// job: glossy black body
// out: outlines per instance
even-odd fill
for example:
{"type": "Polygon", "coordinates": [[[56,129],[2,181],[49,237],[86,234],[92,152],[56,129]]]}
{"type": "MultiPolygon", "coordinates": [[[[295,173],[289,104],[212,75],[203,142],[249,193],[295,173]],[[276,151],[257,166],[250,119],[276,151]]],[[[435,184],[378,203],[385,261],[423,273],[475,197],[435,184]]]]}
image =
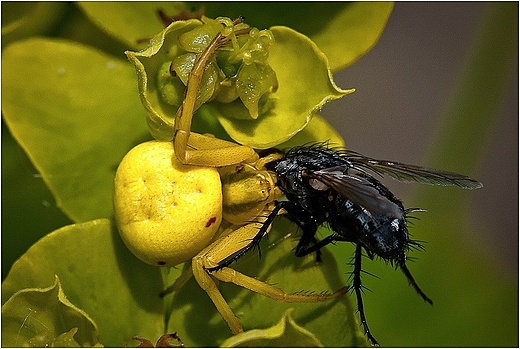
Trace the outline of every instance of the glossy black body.
{"type": "Polygon", "coordinates": [[[271,164],[279,179],[278,184],[287,197],[288,202],[281,202],[277,207],[283,208],[288,212],[286,216],[302,228],[302,236],[296,248],[296,256],[302,256],[315,251],[319,260],[319,248],[336,241],[344,241],[356,244],[356,251],[354,259],[353,286],[357,299],[361,322],[369,339],[375,345],[379,344],[371,333],[365,317],[362,299],[361,268],[362,248],[366,251],[370,258],[376,255],[400,267],[423,298],[430,303],[433,303],[417,286],[406,266],[406,252],[409,246],[421,246],[409,238],[405,210],[402,203],[382,184],[375,178],[363,171],[356,171],[356,166],[349,158],[347,154],[322,147],[315,146],[294,149],[288,152],[283,160],[271,164]],[[382,212],[373,212],[357,204],[330,186],[320,181],[320,185],[311,184],[315,178],[314,173],[328,168],[339,169],[336,173],[332,172],[329,176],[348,175],[352,172],[362,180],[359,185],[371,187],[372,191],[368,191],[365,201],[378,200],[383,197],[394,205],[391,215],[380,210],[382,212]],[[320,241],[316,240],[315,235],[318,227],[324,223],[328,224],[333,234],[320,241]]]}
{"type": "Polygon", "coordinates": [[[293,207],[288,210],[290,218],[302,226],[304,233],[296,249],[296,254],[302,256],[316,249],[313,239],[317,227],[326,222],[334,233],[328,240],[346,241],[360,244],[365,248],[369,255],[375,254],[386,260],[392,261],[405,259],[405,251],[408,245],[414,242],[409,239],[406,220],[406,213],[402,204],[387,188],[374,178],[365,173],[357,174],[367,181],[363,185],[370,185],[379,193],[397,206],[400,217],[390,217],[383,213],[372,212],[356,204],[331,187],[317,190],[309,183],[313,173],[322,169],[342,167],[345,174],[353,170],[355,166],[349,158],[336,151],[322,147],[296,148],[288,152],[285,158],[275,163],[273,170],[277,173],[279,180],[278,184],[286,196],[289,202],[295,203],[305,211],[300,214],[293,207]],[[311,229],[306,225],[313,225],[311,229]]]}

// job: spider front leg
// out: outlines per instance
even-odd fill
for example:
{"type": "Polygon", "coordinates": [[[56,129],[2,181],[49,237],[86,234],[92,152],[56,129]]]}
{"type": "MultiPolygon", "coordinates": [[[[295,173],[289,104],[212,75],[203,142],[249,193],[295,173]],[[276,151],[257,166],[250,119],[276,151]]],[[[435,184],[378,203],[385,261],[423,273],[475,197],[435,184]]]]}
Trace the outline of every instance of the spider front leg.
{"type": "MultiPolygon", "coordinates": [[[[220,167],[227,166],[244,162],[254,162],[258,159],[258,155],[252,148],[223,140],[211,136],[192,133],[189,136],[189,140],[184,151],[184,159],[180,159],[178,150],[176,148],[175,153],[181,162],[185,164],[195,165],[209,167],[220,167]]],[[[180,137],[177,135],[174,139],[174,147],[179,146],[177,142],[180,137]]],[[[181,148],[185,146],[180,145],[181,148]]]]}
{"type": "MultiPolygon", "coordinates": [[[[255,237],[260,229],[264,226],[265,220],[274,207],[271,203],[255,222],[242,226],[217,240],[192,259],[192,265],[193,274],[200,287],[204,289],[215,305],[221,315],[227,323],[234,334],[242,332],[242,327],[234,313],[218,289],[213,278],[225,282],[230,282],[275,300],[282,302],[317,302],[329,300],[347,292],[346,286],[331,294],[291,294],[257,279],[243,274],[227,266],[229,261],[238,259],[256,243],[255,237]]],[[[264,230],[266,235],[270,229],[270,225],[264,230]]]]}
{"type": "Polygon", "coordinates": [[[192,69],[189,75],[184,99],[175,117],[174,148],[176,156],[183,164],[187,164],[212,167],[218,167],[245,162],[253,162],[257,160],[258,156],[252,148],[234,143],[218,139],[210,136],[191,133],[191,125],[196,103],[198,93],[203,74],[208,61],[218,48],[230,40],[235,34],[224,36],[221,32],[215,36],[206,49],[197,55],[192,69]]]}

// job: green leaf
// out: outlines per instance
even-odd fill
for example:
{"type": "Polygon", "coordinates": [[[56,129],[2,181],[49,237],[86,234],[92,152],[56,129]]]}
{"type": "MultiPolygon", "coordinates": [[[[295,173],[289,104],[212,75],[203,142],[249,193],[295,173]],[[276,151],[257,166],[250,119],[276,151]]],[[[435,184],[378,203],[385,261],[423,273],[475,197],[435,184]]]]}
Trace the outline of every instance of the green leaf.
{"type": "MultiPolygon", "coordinates": [[[[340,296],[336,299],[317,303],[286,303],[276,301],[232,284],[220,282],[219,287],[224,297],[240,320],[245,331],[274,326],[288,309],[293,308],[292,316],[297,324],[316,336],[325,347],[367,346],[367,342],[358,323],[355,309],[348,294],[340,296]]],[[[276,220],[268,237],[261,242],[261,260],[255,251],[248,253],[231,267],[247,275],[274,285],[289,293],[304,291],[315,292],[333,292],[345,286],[345,281],[338,271],[337,265],[333,257],[326,249],[322,250],[323,263],[316,265],[315,254],[300,258],[294,255],[297,227],[281,216],[276,220]]],[[[173,307],[168,332],[177,332],[187,347],[204,347],[222,345],[231,332],[207,295],[192,278],[173,296],[173,307]]]]}
{"type": "MultiPolygon", "coordinates": [[[[350,2],[344,9],[328,20],[320,30],[312,34],[309,34],[310,37],[326,55],[329,60],[331,70],[335,72],[352,64],[370,50],[378,41],[388,20],[393,6],[393,2],[350,2]]],[[[331,12],[324,12],[327,14],[331,12]]]]}
{"type": "Polygon", "coordinates": [[[291,315],[292,309],[287,309],[279,323],[267,329],[259,329],[247,331],[234,336],[222,343],[221,347],[253,347],[257,348],[264,347],[324,347],[313,334],[301,327],[292,319],[291,315]]]}
{"type": "Polygon", "coordinates": [[[48,188],[39,176],[24,152],[8,131],[6,126],[2,121],[1,148],[1,174],[2,218],[1,229],[3,250],[1,254],[2,262],[2,280],[5,278],[12,264],[21,255],[34,243],[47,233],[65,225],[72,223],[55,204],[55,200],[48,188]]]}
{"type": "Polygon", "coordinates": [[[85,312],[73,305],[66,297],[62,289],[58,276],[56,276],[54,285],[48,288],[29,288],[18,291],[2,306],[2,347],[35,346],[100,346],[98,339],[98,331],[96,325],[85,312]]]}
{"type": "Polygon", "coordinates": [[[78,5],[91,20],[109,34],[127,45],[128,48],[137,48],[142,45],[138,45],[138,40],[150,38],[162,30],[162,25],[157,10],[162,9],[168,14],[172,14],[179,13],[187,8],[182,2],[163,2],[145,1],[143,2],[79,2],[78,5]]]}
{"type": "Polygon", "coordinates": [[[16,2],[14,1],[2,3],[2,28],[1,32],[2,38],[2,47],[5,47],[8,43],[31,36],[40,35],[44,35],[52,31],[54,26],[58,23],[69,6],[66,2],[16,2]]]}
{"type": "Polygon", "coordinates": [[[344,147],[344,142],[342,138],[332,126],[322,117],[316,114],[312,118],[307,126],[301,131],[287,141],[277,146],[280,149],[286,150],[295,147],[307,144],[327,143],[330,147],[344,147]]]}
{"type": "MultiPolygon", "coordinates": [[[[133,336],[140,335],[150,338],[159,338],[164,332],[164,316],[162,302],[158,295],[163,286],[159,268],[148,266],[140,261],[129,252],[120,239],[115,227],[106,218],[86,223],[67,226],[47,235],[31,247],[13,266],[8,276],[2,284],[2,301],[4,302],[19,290],[30,288],[42,288],[53,282],[55,275],[59,276],[64,291],[72,303],[86,312],[98,326],[100,342],[107,346],[121,347],[131,342],[133,336]]],[[[32,315],[25,309],[25,316],[32,315]]]]}
{"type": "Polygon", "coordinates": [[[148,137],[140,103],[136,95],[135,74],[128,63],[72,42],[36,38],[14,43],[4,50],[2,62],[2,82],[4,89],[2,96],[2,110],[5,121],[16,140],[20,143],[56,198],[57,204],[74,222],[112,216],[112,182],[117,165],[128,149],[148,137]]]}
{"type": "Polygon", "coordinates": [[[113,56],[123,59],[124,57],[124,52],[128,47],[128,45],[109,35],[88,18],[80,8],[79,9],[78,3],[70,3],[70,10],[65,17],[63,22],[55,29],[56,31],[55,35],[60,38],[76,42],[76,43],[91,47],[113,56]]]}

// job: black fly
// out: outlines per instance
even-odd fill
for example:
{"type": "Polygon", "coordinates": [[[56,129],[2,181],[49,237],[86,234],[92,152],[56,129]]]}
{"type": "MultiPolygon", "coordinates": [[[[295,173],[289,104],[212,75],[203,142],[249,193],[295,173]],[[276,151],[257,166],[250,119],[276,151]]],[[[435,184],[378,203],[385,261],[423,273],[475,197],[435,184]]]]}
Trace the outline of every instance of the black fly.
{"type": "Polygon", "coordinates": [[[281,160],[276,160],[266,164],[266,168],[276,173],[278,180],[277,184],[284,193],[288,201],[278,201],[261,228],[249,245],[226,260],[213,269],[217,270],[232,263],[253,247],[258,246],[268,228],[280,211],[284,212],[286,217],[297,224],[302,230],[302,235],[295,249],[296,256],[301,257],[314,252],[320,261],[320,248],[337,241],[351,242],[356,245],[354,258],[353,283],[352,287],[356,295],[359,314],[365,333],[373,345],[379,344],[371,333],[366,320],[362,298],[361,267],[363,248],[371,259],[377,256],[401,269],[418,294],[428,303],[434,304],[418,286],[406,265],[407,251],[411,248],[423,248],[418,242],[410,239],[407,226],[407,218],[411,212],[421,211],[417,209],[405,209],[401,201],[373,176],[386,174],[402,182],[417,182],[429,184],[457,186],[467,189],[475,189],[483,187],[481,183],[460,174],[390,161],[372,159],[355,152],[341,149],[332,149],[323,144],[304,146],[289,150],[281,160]],[[326,223],[334,232],[320,241],[315,236],[319,226],[326,223]]]}
{"type": "MultiPolygon", "coordinates": [[[[280,187],[289,201],[279,201],[263,227],[268,227],[282,208],[287,212],[286,217],[299,225],[303,232],[296,249],[296,255],[301,257],[316,251],[319,260],[319,249],[333,242],[342,241],[354,243],[356,247],[354,259],[353,286],[356,296],[361,322],[367,336],[374,346],[379,344],[370,331],[365,317],[362,299],[361,269],[362,250],[365,250],[369,258],[378,256],[400,268],[419,295],[428,303],[433,303],[418,286],[406,265],[406,251],[412,247],[422,248],[419,243],[409,238],[407,223],[407,215],[416,210],[404,208],[403,204],[382,184],[373,175],[389,174],[392,178],[405,182],[418,182],[439,185],[453,185],[468,189],[475,189],[483,187],[481,183],[459,174],[389,161],[376,160],[351,151],[326,148],[325,144],[295,148],[286,153],[283,159],[267,164],[268,168],[276,172],[280,187]],[[328,224],[334,233],[318,242],[315,236],[318,227],[324,223],[328,224]]],[[[261,238],[264,234],[263,228],[257,236],[261,238]]]]}

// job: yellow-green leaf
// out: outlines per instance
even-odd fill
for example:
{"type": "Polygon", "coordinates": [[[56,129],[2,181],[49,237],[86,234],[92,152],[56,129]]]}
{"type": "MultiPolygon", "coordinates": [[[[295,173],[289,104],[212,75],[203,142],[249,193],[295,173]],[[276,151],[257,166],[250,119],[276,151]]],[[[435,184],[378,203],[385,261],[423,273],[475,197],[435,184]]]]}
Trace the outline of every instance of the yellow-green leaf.
{"type": "Polygon", "coordinates": [[[326,143],[331,147],[344,147],[344,141],[338,133],[324,118],[319,115],[314,115],[308,125],[289,140],[277,146],[279,149],[286,150],[306,144],[326,143]]]}
{"type": "Polygon", "coordinates": [[[126,152],[135,144],[149,137],[135,86],[135,72],[127,62],[73,42],[40,38],[33,38],[11,44],[4,50],[2,58],[2,111],[4,119],[14,137],[26,152],[36,168],[56,198],[57,205],[74,221],[83,221],[112,215],[112,182],[117,165],[126,152]]]}
{"type": "Polygon", "coordinates": [[[46,288],[26,288],[15,293],[2,307],[2,347],[38,346],[38,347],[61,346],[71,347],[78,346],[88,347],[95,346],[101,346],[98,340],[98,330],[96,325],[90,317],[82,310],[73,305],[66,297],[57,275],[53,286],[46,288]]]}
{"type": "MultiPolygon", "coordinates": [[[[29,288],[35,289],[44,288],[54,281],[55,275],[59,276],[62,287],[70,302],[87,313],[96,324],[99,330],[99,341],[106,346],[123,347],[132,342],[132,336],[141,335],[150,338],[159,338],[164,332],[164,317],[162,299],[158,296],[163,287],[159,268],[146,265],[132,255],[121,240],[115,226],[105,218],[85,223],[66,226],[47,235],[36,243],[21,257],[14,264],[2,285],[2,301],[4,302],[19,291],[29,288]]],[[[20,308],[21,315],[37,322],[39,309],[29,306],[15,306],[20,308]],[[37,313],[31,312],[28,308],[34,309],[37,313]]],[[[75,325],[62,328],[57,333],[67,332],[73,327],[83,328],[75,325]]],[[[81,345],[83,340],[79,341],[79,331],[74,337],[81,345]]],[[[50,309],[48,314],[55,313],[57,309],[50,309]]]]}
{"type": "Polygon", "coordinates": [[[373,47],[379,39],[387,22],[393,7],[393,2],[351,2],[345,5],[344,10],[338,12],[336,16],[331,16],[321,29],[309,36],[328,57],[332,71],[337,71],[350,65],[356,61],[373,47]]]}
{"type": "Polygon", "coordinates": [[[264,347],[324,347],[315,335],[299,326],[291,316],[292,309],[288,309],[283,315],[279,323],[267,329],[257,329],[244,332],[227,339],[220,347],[253,347],[257,348],[264,347]]]}
{"type": "Polygon", "coordinates": [[[9,1],[1,4],[2,8],[2,27],[1,31],[2,39],[2,47],[5,47],[8,43],[31,36],[48,34],[59,21],[67,10],[69,5],[64,2],[38,2],[34,1],[26,2],[9,1]]]}
{"type": "Polygon", "coordinates": [[[186,9],[186,6],[180,2],[165,2],[147,1],[125,2],[79,2],[78,5],[91,20],[109,34],[121,41],[129,48],[135,48],[139,47],[138,40],[150,38],[163,28],[157,12],[160,8],[168,14],[174,14],[186,9]]]}

